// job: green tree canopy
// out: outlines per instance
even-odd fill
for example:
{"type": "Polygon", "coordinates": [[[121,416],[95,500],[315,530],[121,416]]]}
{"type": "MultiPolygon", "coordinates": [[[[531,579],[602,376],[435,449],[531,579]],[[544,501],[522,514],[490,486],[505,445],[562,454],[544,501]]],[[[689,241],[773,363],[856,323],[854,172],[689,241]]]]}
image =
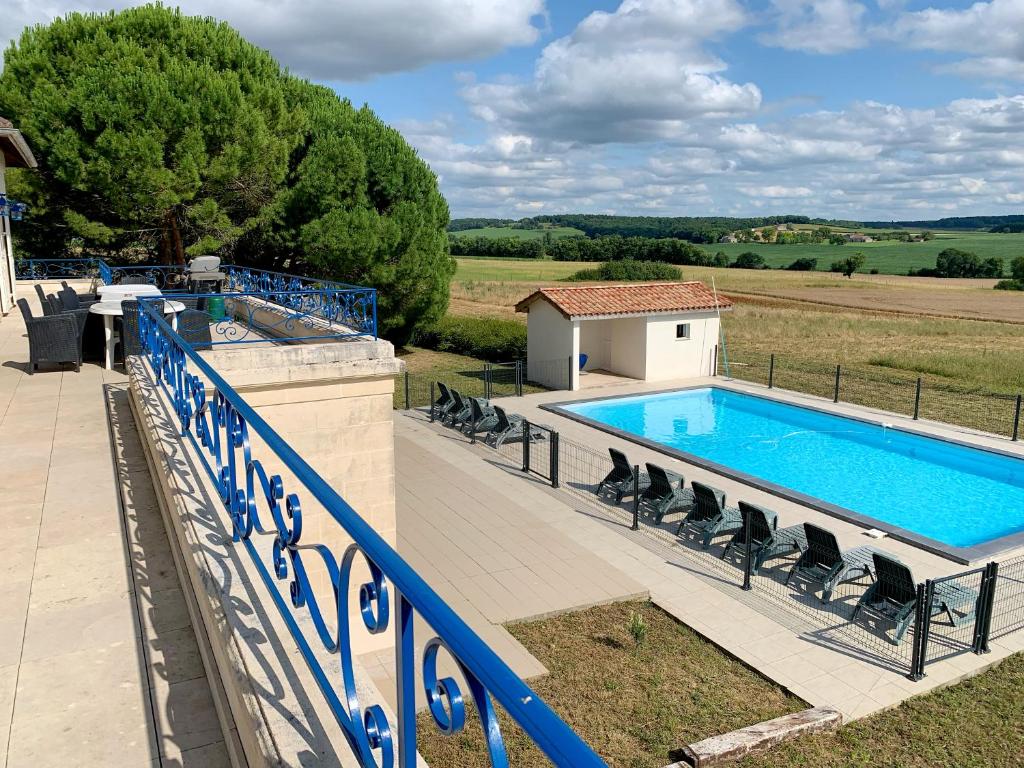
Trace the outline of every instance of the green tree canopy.
{"type": "Polygon", "coordinates": [[[863,253],[858,252],[853,255],[833,262],[830,268],[830,272],[837,272],[841,273],[848,278],[852,278],[852,275],[864,266],[866,259],[863,253]]]}
{"type": "Polygon", "coordinates": [[[0,83],[0,113],[17,122],[40,160],[40,169],[17,178],[16,193],[31,204],[32,215],[20,230],[21,249],[36,256],[54,256],[74,252],[160,256],[165,262],[183,261],[187,254],[218,253],[255,266],[280,268],[378,288],[382,334],[403,343],[416,326],[436,321],[446,310],[453,265],[447,246],[448,209],[431,171],[400,136],[366,108],[358,111],[331,90],[288,75],[268,53],[250,44],[226,24],[152,5],[104,14],[72,14],[49,25],[30,28],[6,52],[0,83]]]}

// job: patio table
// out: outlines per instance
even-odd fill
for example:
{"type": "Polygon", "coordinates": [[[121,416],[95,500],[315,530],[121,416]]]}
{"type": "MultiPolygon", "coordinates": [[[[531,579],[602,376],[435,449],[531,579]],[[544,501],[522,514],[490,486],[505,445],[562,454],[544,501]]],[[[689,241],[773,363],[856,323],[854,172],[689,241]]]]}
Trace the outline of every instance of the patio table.
{"type": "Polygon", "coordinates": [[[161,295],[161,291],[157,286],[150,284],[118,284],[114,285],[102,285],[97,288],[96,292],[101,301],[117,302],[123,299],[128,299],[140,296],[157,296],[161,295]]]}
{"type": "MultiPolygon", "coordinates": [[[[90,306],[89,312],[103,316],[104,326],[105,368],[109,370],[113,367],[114,348],[116,339],[113,332],[113,318],[123,316],[123,311],[121,305],[121,296],[115,300],[103,300],[90,306]]],[[[177,314],[185,309],[183,302],[164,300],[164,315],[171,315],[171,324],[173,329],[177,330],[177,314]]],[[[154,296],[160,296],[159,289],[154,293],[148,290],[139,295],[154,296]]],[[[155,286],[122,286],[126,288],[144,288],[153,289],[155,286]]],[[[125,300],[134,300],[134,297],[125,296],[125,300]]],[[[121,286],[108,286],[112,287],[123,287],[121,286]]]]}

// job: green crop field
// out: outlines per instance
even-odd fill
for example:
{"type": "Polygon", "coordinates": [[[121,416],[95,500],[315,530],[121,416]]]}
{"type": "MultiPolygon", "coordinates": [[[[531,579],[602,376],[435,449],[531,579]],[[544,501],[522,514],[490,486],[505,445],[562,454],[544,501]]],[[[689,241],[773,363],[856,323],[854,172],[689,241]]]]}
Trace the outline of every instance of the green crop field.
{"type": "Polygon", "coordinates": [[[471,238],[475,237],[498,238],[541,239],[548,234],[553,238],[572,237],[582,237],[586,235],[580,230],[569,227],[555,227],[535,229],[524,229],[505,227],[485,227],[448,233],[450,237],[462,237],[471,238]]]}
{"type": "Polygon", "coordinates": [[[1024,234],[998,234],[983,232],[937,232],[934,240],[914,243],[908,243],[888,240],[868,243],[849,243],[841,246],[825,244],[785,245],[750,243],[731,243],[700,245],[708,253],[725,252],[731,260],[741,253],[751,251],[760,254],[771,267],[785,266],[800,258],[818,258],[817,269],[828,271],[832,262],[861,251],[867,259],[862,271],[876,269],[883,274],[906,274],[908,270],[934,266],[937,254],[947,248],[956,248],[974,253],[983,258],[995,257],[1004,259],[1008,272],[1010,259],[1024,255],[1024,234]]]}

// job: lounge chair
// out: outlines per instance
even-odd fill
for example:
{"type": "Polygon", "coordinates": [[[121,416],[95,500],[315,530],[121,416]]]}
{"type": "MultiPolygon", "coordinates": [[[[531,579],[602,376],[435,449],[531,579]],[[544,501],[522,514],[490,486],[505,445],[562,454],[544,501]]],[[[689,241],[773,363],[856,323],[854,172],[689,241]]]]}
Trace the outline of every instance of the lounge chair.
{"type": "MultiPolygon", "coordinates": [[[[496,449],[506,442],[521,442],[524,438],[524,419],[519,414],[508,414],[501,406],[493,405],[496,422],[483,441],[496,449]]],[[[548,429],[531,423],[530,428],[529,440],[533,442],[546,439],[548,429]]]]}
{"type": "Polygon", "coordinates": [[[454,405],[454,399],[448,387],[443,383],[438,381],[437,384],[439,395],[432,405],[433,412],[437,418],[442,418],[447,411],[454,405]]]}
{"type": "Polygon", "coordinates": [[[615,503],[619,504],[625,495],[633,492],[634,484],[634,466],[630,464],[625,454],[617,449],[609,448],[609,454],[613,463],[613,467],[598,485],[595,492],[598,497],[607,492],[614,496],[615,503]]]}
{"type": "Polygon", "coordinates": [[[638,509],[641,514],[648,514],[653,517],[655,525],[659,525],[668,513],[678,509],[691,509],[694,504],[694,492],[685,487],[685,479],[680,475],[668,472],[659,466],[648,462],[646,466],[649,483],[641,492],[638,501],[638,509]]]}
{"type": "Polygon", "coordinates": [[[694,502],[689,512],[680,523],[676,535],[681,536],[684,529],[692,529],[702,535],[702,548],[707,549],[715,536],[733,533],[742,526],[742,518],[738,508],[726,506],[726,493],[721,490],[695,481],[691,483],[694,497],[694,502]]]}
{"type": "Polygon", "coordinates": [[[443,424],[454,427],[461,424],[464,418],[468,417],[469,413],[469,407],[467,401],[458,391],[453,388],[449,390],[453,399],[453,404],[443,415],[441,420],[443,424]]]}
{"type": "MultiPolygon", "coordinates": [[[[899,645],[914,618],[917,599],[917,587],[909,567],[889,556],[876,551],[873,555],[873,564],[877,579],[860,598],[850,618],[853,622],[862,611],[894,624],[893,643],[899,645]]],[[[937,583],[930,611],[931,617],[945,612],[953,626],[960,626],[975,618],[978,595],[976,591],[948,582],[937,583]]]]}
{"type": "Polygon", "coordinates": [[[809,523],[803,523],[808,547],[802,553],[788,574],[785,583],[788,585],[794,576],[799,576],[810,582],[823,584],[821,603],[828,603],[834,590],[839,584],[868,576],[874,579],[873,555],[879,551],[872,546],[863,546],[844,552],[840,548],[834,534],[827,530],[809,523]]]}
{"type": "Polygon", "coordinates": [[[748,527],[750,532],[752,562],[752,573],[757,574],[766,560],[782,555],[801,553],[807,548],[806,536],[802,525],[797,525],[782,529],[777,529],[778,517],[774,511],[740,500],[738,506],[741,516],[741,528],[737,530],[726,547],[721,557],[725,559],[731,551],[745,552],[748,527]]]}
{"type": "Polygon", "coordinates": [[[494,408],[481,398],[469,398],[470,416],[464,421],[463,432],[471,436],[474,442],[478,433],[491,430],[497,423],[497,417],[494,408]]]}

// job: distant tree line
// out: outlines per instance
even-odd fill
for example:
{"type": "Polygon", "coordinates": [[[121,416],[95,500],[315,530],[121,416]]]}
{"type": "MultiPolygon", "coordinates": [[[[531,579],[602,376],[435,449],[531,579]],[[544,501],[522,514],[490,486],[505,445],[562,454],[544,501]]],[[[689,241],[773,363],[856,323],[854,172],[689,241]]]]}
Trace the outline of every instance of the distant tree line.
{"type": "Polygon", "coordinates": [[[953,248],[947,248],[937,255],[935,268],[924,268],[907,272],[912,276],[918,276],[952,278],[995,278],[1002,277],[1004,272],[1004,263],[1002,259],[995,257],[983,259],[974,253],[953,248]]]}
{"type": "Polygon", "coordinates": [[[595,238],[574,237],[533,239],[454,236],[450,238],[450,248],[452,256],[480,256],[531,259],[550,258],[557,261],[612,261],[626,259],[638,261],[656,261],[680,265],[726,266],[729,260],[722,254],[713,256],[685,240],[664,238],[624,237],[615,235],[595,238]]]}
{"type": "MultiPolygon", "coordinates": [[[[1020,226],[1024,225],[1024,215],[999,215],[990,216],[949,217],[935,220],[868,222],[863,222],[862,226],[873,228],[899,227],[917,229],[970,230],[976,230],[987,229],[991,231],[1004,231],[998,228],[1010,225],[1020,226]]],[[[1005,231],[1022,231],[1018,229],[1005,231]]]]}
{"type": "Polygon", "coordinates": [[[455,219],[449,225],[449,232],[455,232],[482,227],[509,227],[523,229],[536,229],[545,225],[576,228],[592,238],[616,235],[624,237],[643,237],[659,239],[681,239],[696,243],[713,243],[737,229],[750,229],[788,223],[807,224],[811,221],[806,216],[788,215],[744,218],[718,217],[653,217],[588,214],[562,214],[558,215],[544,215],[519,220],[501,219],[455,219]]]}

